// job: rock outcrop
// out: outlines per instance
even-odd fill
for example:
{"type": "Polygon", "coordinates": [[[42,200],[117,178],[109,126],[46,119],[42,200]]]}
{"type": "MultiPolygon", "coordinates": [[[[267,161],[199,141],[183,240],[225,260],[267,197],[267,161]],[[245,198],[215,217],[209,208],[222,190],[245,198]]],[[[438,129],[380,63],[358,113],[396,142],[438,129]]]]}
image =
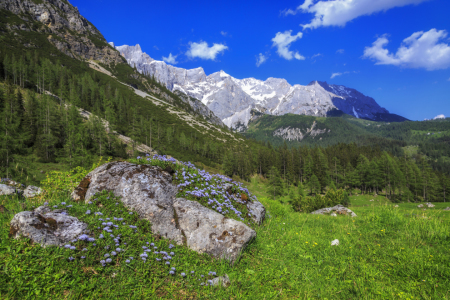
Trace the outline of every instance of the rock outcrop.
{"type": "Polygon", "coordinates": [[[351,215],[351,217],[355,217],[357,216],[354,212],[340,204],[333,207],[324,208],[311,212],[311,214],[330,214],[328,213],[334,214],[332,213],[339,215],[351,215]]]}
{"type": "MultiPolygon", "coordinates": [[[[200,253],[207,253],[217,258],[225,258],[232,262],[236,260],[241,252],[256,235],[255,231],[243,223],[226,217],[203,206],[197,202],[187,200],[183,198],[176,198],[177,188],[172,182],[172,175],[160,168],[147,165],[138,165],[126,162],[112,162],[99,167],[87,175],[72,194],[73,199],[88,202],[95,194],[104,190],[112,191],[116,196],[121,197],[121,201],[128,209],[137,213],[140,218],[150,221],[152,226],[152,232],[180,244],[185,244],[190,248],[200,253]]],[[[253,212],[263,214],[260,207],[255,204],[253,212]]]]}
{"type": "Polygon", "coordinates": [[[24,211],[19,213],[14,216],[10,224],[10,237],[18,238],[22,236],[30,238],[33,242],[38,243],[45,247],[53,245],[60,246],[73,240],[82,234],[88,234],[88,225],[80,221],[76,218],[68,215],[63,209],[52,210],[46,206],[41,206],[32,211],[24,211]]]}
{"type": "Polygon", "coordinates": [[[12,195],[16,193],[16,191],[19,192],[21,192],[21,190],[11,186],[3,184],[0,184],[0,196],[6,195],[12,195]]]}
{"type": "Polygon", "coordinates": [[[27,0],[2,0],[0,3],[0,8],[7,10],[19,16],[24,22],[20,24],[9,24],[6,26],[11,33],[23,31],[36,32],[40,34],[44,34],[49,42],[53,44],[56,48],[70,57],[82,60],[97,60],[107,64],[111,63],[124,62],[118,51],[108,44],[98,29],[93,26],[90,22],[80,15],[78,9],[65,0],[43,0],[39,1],[27,0]]]}
{"type": "Polygon", "coordinates": [[[32,198],[37,196],[43,193],[43,190],[41,188],[34,186],[30,185],[24,190],[23,195],[24,197],[28,198],[32,198]]]}

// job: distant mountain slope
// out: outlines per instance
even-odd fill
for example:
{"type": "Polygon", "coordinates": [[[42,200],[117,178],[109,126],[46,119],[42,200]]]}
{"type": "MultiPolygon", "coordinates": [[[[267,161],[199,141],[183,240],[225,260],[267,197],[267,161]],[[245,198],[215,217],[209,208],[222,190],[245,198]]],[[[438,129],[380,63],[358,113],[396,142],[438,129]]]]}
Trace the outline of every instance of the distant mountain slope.
{"type": "Polygon", "coordinates": [[[288,114],[281,116],[274,116],[266,115],[250,122],[247,131],[243,134],[247,137],[262,141],[270,142],[273,146],[282,145],[285,141],[289,146],[310,145],[315,145],[326,146],[341,143],[351,143],[353,142],[366,144],[367,140],[371,138],[379,141],[379,137],[374,133],[368,132],[363,126],[354,123],[349,120],[350,116],[330,118],[288,114]]]}
{"type": "MultiPolygon", "coordinates": [[[[326,82],[321,82],[316,82],[326,90],[340,97],[333,98],[332,103],[340,110],[347,114],[352,115],[357,118],[367,119],[375,121],[398,122],[407,121],[407,119],[403,117],[394,114],[390,114],[385,108],[380,107],[374,99],[365,95],[354,89],[339,85],[331,85],[326,82]]],[[[315,82],[309,83],[314,84],[315,82]]]]}
{"type": "MultiPolygon", "coordinates": [[[[78,10],[65,0],[44,0],[20,1],[6,0],[0,2],[0,64],[1,82],[7,76],[12,84],[37,93],[40,102],[40,94],[48,91],[60,97],[62,103],[57,103],[58,111],[63,111],[63,103],[69,103],[98,115],[107,120],[119,133],[132,138],[139,143],[149,145],[163,153],[176,153],[180,159],[208,162],[212,160],[221,163],[219,153],[238,146],[249,145],[240,135],[230,132],[216,116],[200,101],[178,92],[174,93],[151,78],[141,74],[129,66],[119,52],[106,42],[100,32],[88,21],[79,14],[78,10]]],[[[62,136],[57,147],[62,147],[64,140],[62,136]]],[[[62,129],[68,124],[58,124],[62,129]]]]}
{"type": "MultiPolygon", "coordinates": [[[[199,101],[186,96],[180,97],[156,82],[151,82],[143,76],[128,66],[127,62],[113,46],[107,43],[100,31],[79,13],[78,9],[65,0],[26,0],[22,1],[12,0],[1,0],[0,5],[0,21],[1,43],[6,47],[23,48],[23,51],[39,49],[44,50],[46,56],[59,57],[54,51],[59,51],[69,57],[82,61],[94,62],[110,73],[104,73],[112,75],[119,80],[143,91],[151,93],[167,102],[180,108],[194,115],[199,116],[216,125],[224,126],[220,119],[199,101]],[[49,43],[54,47],[49,47],[49,43]]],[[[61,62],[67,59],[62,57],[61,62]]]]}
{"type": "Polygon", "coordinates": [[[269,142],[274,146],[280,146],[285,143],[290,147],[305,146],[327,146],[342,143],[355,143],[362,146],[369,146],[390,152],[398,156],[413,155],[408,153],[419,153],[428,157],[430,165],[436,170],[449,174],[450,170],[450,119],[443,119],[423,121],[389,122],[381,122],[359,119],[349,115],[343,114],[339,117],[329,118],[288,114],[281,116],[266,115],[262,116],[253,114],[247,130],[242,134],[249,138],[253,138],[258,141],[269,142]]]}
{"type": "Polygon", "coordinates": [[[385,109],[380,107],[373,98],[368,97],[355,90],[343,86],[329,85],[325,82],[314,81],[306,86],[296,84],[292,86],[284,79],[272,78],[263,81],[253,78],[237,79],[227,74],[223,71],[216,72],[207,76],[202,68],[197,68],[188,70],[169,65],[162,61],[155,60],[141,50],[140,45],[132,46],[125,45],[116,47],[126,59],[128,63],[140,72],[154,77],[169,89],[173,91],[178,90],[201,101],[209,108],[229,127],[241,131],[245,130],[251,118],[251,111],[256,110],[264,114],[277,115],[291,114],[318,116],[320,117],[340,115],[337,111],[365,119],[390,122],[395,121],[403,121],[407,119],[396,115],[392,115],[385,109]]]}

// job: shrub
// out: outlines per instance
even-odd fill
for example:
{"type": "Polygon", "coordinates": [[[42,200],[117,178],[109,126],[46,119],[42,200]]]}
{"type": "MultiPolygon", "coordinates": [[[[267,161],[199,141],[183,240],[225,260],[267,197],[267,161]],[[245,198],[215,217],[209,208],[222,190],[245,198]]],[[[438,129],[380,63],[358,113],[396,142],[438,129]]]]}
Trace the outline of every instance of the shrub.
{"type": "Polygon", "coordinates": [[[313,197],[299,196],[292,201],[291,204],[294,210],[300,212],[304,212],[308,213],[322,208],[334,206],[340,204],[345,206],[349,206],[349,199],[348,195],[345,190],[341,189],[335,191],[335,190],[330,189],[324,196],[317,194],[313,197]]]}

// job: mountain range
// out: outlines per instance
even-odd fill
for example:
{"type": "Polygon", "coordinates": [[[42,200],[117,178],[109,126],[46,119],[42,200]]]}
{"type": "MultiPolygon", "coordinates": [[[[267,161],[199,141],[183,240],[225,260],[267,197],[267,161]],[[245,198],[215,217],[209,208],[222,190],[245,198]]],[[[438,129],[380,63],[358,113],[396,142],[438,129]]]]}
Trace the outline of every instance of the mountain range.
{"type": "Polygon", "coordinates": [[[175,67],[164,62],[152,59],[148,54],[144,53],[139,45],[133,46],[124,45],[115,47],[127,61],[129,65],[136,68],[140,73],[152,76],[171,91],[179,91],[201,101],[205,105],[230,128],[243,132],[248,127],[248,123],[256,116],[264,114],[274,115],[295,114],[322,117],[346,114],[359,118],[375,121],[403,121],[407,119],[394,114],[390,114],[388,110],[379,106],[373,98],[366,96],[354,89],[339,85],[331,85],[326,82],[314,81],[305,86],[299,84],[291,85],[285,79],[275,78],[269,78],[264,81],[253,78],[237,79],[222,71],[216,72],[207,76],[201,67],[189,70],[175,67]]]}

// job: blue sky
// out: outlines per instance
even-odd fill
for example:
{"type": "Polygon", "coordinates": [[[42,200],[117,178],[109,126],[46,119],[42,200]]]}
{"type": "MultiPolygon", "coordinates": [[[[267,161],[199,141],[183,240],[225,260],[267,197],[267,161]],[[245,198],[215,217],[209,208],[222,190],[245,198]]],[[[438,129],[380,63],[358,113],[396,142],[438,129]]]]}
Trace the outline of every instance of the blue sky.
{"type": "Polygon", "coordinates": [[[450,17],[450,0],[345,0],[253,1],[163,1],[71,0],[72,4],[103,33],[108,42],[112,41],[118,46],[140,44],[143,51],[158,60],[168,59],[178,67],[189,69],[203,66],[207,75],[220,70],[240,79],[250,77],[264,80],[269,77],[284,78],[291,84],[305,85],[314,80],[343,85],[353,88],[373,98],[392,113],[396,113],[412,120],[421,120],[443,114],[450,117],[450,17]]]}

